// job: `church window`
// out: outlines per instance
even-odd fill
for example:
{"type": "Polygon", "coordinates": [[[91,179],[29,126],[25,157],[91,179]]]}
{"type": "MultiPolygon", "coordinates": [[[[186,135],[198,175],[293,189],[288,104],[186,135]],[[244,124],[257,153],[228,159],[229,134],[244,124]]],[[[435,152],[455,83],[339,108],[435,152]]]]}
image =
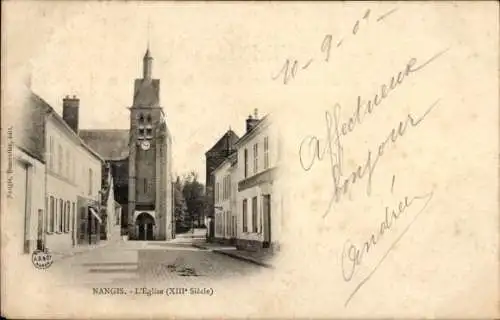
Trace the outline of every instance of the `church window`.
{"type": "Polygon", "coordinates": [[[145,129],[141,128],[139,130],[139,138],[142,138],[144,135],[144,130],[145,129]]]}
{"type": "Polygon", "coordinates": [[[151,123],[152,121],[151,115],[148,114],[147,117],[147,123],[151,123]]]}
{"type": "Polygon", "coordinates": [[[140,114],[139,117],[139,122],[140,124],[144,123],[144,118],[142,114],[140,114]]]}
{"type": "Polygon", "coordinates": [[[147,130],[146,128],[146,134],[147,138],[152,138],[152,128],[148,128],[147,130]]]}

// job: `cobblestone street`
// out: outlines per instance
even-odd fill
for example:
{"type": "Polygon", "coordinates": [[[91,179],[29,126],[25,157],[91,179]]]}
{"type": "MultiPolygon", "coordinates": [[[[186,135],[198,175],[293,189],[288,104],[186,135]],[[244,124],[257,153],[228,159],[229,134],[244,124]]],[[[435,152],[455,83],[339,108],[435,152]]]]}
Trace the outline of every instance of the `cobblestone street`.
{"type": "Polygon", "coordinates": [[[58,281],[57,286],[63,287],[68,286],[73,288],[81,286],[87,287],[160,286],[164,285],[173,286],[197,286],[210,285],[213,281],[248,275],[260,270],[260,266],[206,250],[193,247],[193,243],[199,242],[203,240],[182,236],[170,242],[123,241],[110,244],[55,261],[48,271],[53,274],[58,281]]]}

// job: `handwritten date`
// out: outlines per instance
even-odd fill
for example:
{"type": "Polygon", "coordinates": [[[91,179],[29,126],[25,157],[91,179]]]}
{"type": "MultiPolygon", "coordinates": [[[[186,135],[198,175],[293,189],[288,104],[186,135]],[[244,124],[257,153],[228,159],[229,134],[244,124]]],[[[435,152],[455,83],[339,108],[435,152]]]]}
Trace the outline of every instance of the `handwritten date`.
{"type": "MultiPolygon", "coordinates": [[[[280,71],[271,79],[276,80],[280,78],[283,80],[283,84],[287,84],[298,75],[299,71],[307,69],[315,61],[313,57],[304,62],[300,62],[296,59],[286,59],[280,71]]],[[[324,37],[320,47],[320,51],[323,56],[323,61],[329,63],[332,51],[333,34],[326,34],[324,37]]],[[[355,22],[352,28],[352,35],[357,35],[360,29],[361,25],[366,23],[369,21],[371,10],[367,9],[363,17],[355,22]]],[[[398,9],[393,9],[388,12],[381,15],[376,21],[379,22],[397,10],[398,9]]],[[[337,48],[341,46],[344,42],[344,38],[342,38],[335,43],[337,48]]]]}

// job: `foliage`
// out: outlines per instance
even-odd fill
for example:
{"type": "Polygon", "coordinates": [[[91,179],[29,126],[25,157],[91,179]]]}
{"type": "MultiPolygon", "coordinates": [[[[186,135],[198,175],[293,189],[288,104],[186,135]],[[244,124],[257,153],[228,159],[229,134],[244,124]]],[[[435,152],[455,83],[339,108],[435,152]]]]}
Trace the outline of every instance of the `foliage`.
{"type": "Polygon", "coordinates": [[[186,202],[183,195],[182,188],[183,190],[183,185],[179,177],[178,176],[174,184],[174,205],[175,203],[174,211],[175,221],[183,222],[183,221],[187,220],[187,207],[186,202]]]}
{"type": "Polygon", "coordinates": [[[203,221],[200,221],[203,214],[204,206],[205,202],[204,185],[197,180],[198,176],[196,172],[191,172],[188,174],[183,176],[183,183],[182,193],[186,202],[187,210],[190,216],[193,220],[197,220],[198,222],[203,223],[203,221]]]}
{"type": "Polygon", "coordinates": [[[182,176],[182,179],[178,176],[174,184],[174,199],[175,207],[174,211],[176,223],[179,229],[183,229],[187,226],[191,226],[191,221],[197,221],[203,224],[203,221],[200,221],[202,216],[205,202],[204,185],[197,180],[198,176],[196,172],[191,172],[182,176]]]}

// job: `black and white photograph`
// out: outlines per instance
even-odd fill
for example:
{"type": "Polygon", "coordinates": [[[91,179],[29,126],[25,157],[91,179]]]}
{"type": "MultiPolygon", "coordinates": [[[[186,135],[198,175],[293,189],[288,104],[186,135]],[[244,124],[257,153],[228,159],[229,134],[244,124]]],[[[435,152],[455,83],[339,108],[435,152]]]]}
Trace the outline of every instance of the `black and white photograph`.
{"type": "Polygon", "coordinates": [[[490,173],[498,162],[498,14],[495,2],[298,2],[34,1],[2,1],[2,185],[1,234],[2,316],[9,318],[96,318],[111,319],[148,318],[443,318],[456,317],[479,318],[498,316],[498,176],[490,173]]]}

